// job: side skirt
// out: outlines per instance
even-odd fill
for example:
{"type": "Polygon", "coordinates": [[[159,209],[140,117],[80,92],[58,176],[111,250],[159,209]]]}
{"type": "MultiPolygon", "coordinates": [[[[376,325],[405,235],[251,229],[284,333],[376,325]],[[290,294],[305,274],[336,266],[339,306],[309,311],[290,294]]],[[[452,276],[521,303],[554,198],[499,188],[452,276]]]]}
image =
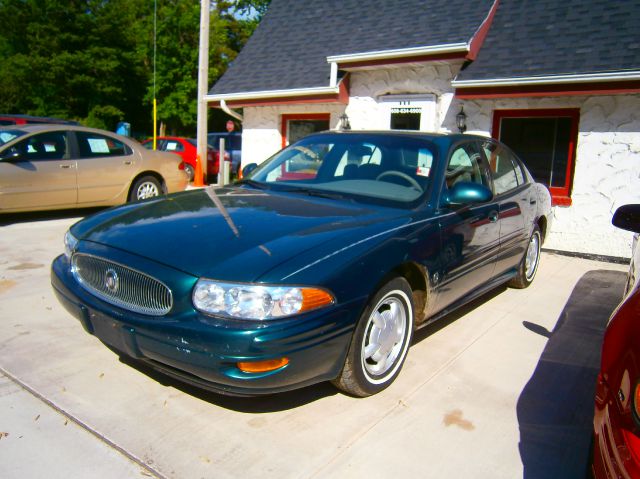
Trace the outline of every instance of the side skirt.
{"type": "Polygon", "coordinates": [[[452,312],[469,303],[488,292],[505,283],[517,275],[517,269],[511,269],[496,277],[484,285],[474,290],[457,301],[453,303],[444,309],[436,313],[423,322],[419,324],[416,329],[420,329],[428,325],[432,324],[436,321],[446,316],[452,312]]]}

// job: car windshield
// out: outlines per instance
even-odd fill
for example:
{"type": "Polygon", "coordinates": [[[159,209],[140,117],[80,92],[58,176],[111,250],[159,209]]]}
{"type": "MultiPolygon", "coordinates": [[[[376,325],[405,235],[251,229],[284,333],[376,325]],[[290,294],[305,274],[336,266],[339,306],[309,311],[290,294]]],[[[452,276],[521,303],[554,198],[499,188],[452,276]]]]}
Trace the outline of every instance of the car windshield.
{"type": "Polygon", "coordinates": [[[27,134],[23,131],[19,130],[3,130],[1,131],[0,132],[0,146],[1,146],[16,138],[25,134],[27,134]]]}
{"type": "Polygon", "coordinates": [[[281,151],[253,171],[247,178],[248,182],[275,189],[303,192],[307,194],[329,196],[350,196],[357,199],[406,203],[412,203],[423,195],[431,184],[431,173],[437,149],[434,144],[419,137],[388,134],[326,133],[307,137],[281,151]]]}

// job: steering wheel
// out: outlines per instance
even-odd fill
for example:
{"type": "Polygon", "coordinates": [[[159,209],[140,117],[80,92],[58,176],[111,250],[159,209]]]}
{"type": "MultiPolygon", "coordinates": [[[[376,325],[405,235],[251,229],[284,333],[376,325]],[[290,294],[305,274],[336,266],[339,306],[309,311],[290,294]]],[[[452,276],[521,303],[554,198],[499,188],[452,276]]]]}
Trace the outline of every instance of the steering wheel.
{"type": "Polygon", "coordinates": [[[293,149],[300,151],[312,161],[318,161],[319,159],[319,155],[310,149],[306,147],[298,145],[293,147],[293,149]]]}
{"type": "Polygon", "coordinates": [[[403,179],[409,183],[411,187],[419,191],[422,191],[422,188],[416,180],[410,176],[402,172],[394,170],[390,170],[382,173],[376,177],[376,182],[387,176],[397,176],[403,179]]]}

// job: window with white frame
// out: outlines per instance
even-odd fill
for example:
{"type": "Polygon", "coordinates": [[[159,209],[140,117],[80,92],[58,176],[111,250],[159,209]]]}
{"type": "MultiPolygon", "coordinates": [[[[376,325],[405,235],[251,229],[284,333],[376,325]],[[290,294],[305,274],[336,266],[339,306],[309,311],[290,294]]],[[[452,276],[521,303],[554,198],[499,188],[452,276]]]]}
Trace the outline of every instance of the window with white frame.
{"type": "Polygon", "coordinates": [[[433,131],[435,128],[436,97],[432,94],[390,94],[379,97],[379,101],[385,106],[388,113],[388,121],[389,129],[408,130],[433,131]]]}

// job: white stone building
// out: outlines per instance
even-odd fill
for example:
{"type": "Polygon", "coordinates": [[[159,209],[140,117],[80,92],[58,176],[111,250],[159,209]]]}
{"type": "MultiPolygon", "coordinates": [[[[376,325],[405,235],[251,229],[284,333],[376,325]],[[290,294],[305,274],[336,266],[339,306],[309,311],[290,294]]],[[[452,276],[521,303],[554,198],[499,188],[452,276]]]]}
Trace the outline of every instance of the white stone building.
{"type": "Polygon", "coordinates": [[[339,1],[273,0],[268,13],[243,51],[209,93],[210,105],[235,110],[243,108],[243,164],[263,161],[290,142],[310,132],[343,127],[346,120],[352,129],[409,129],[444,132],[457,130],[456,117],[463,108],[468,131],[502,139],[523,159],[537,180],[549,186],[554,202],[554,222],[544,247],[567,252],[629,258],[631,235],[611,226],[611,214],[622,204],[640,202],[640,44],[635,26],[640,22],[640,4],[568,0],[540,0],[533,2],[486,0],[404,0],[399,3],[379,0],[339,1]]]}

